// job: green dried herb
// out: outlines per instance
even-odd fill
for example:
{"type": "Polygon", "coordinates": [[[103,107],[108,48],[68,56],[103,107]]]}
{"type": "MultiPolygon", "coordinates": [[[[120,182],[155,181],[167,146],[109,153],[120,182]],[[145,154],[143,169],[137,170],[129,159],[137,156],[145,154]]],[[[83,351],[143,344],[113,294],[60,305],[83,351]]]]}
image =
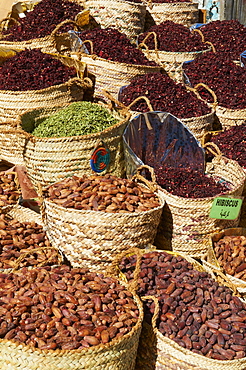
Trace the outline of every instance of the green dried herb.
{"type": "Polygon", "coordinates": [[[94,103],[85,101],[81,102],[75,102],[57,112],[46,119],[37,126],[32,132],[32,134],[38,137],[65,137],[83,135],[100,132],[107,128],[115,124],[119,121],[104,107],[94,103]]]}

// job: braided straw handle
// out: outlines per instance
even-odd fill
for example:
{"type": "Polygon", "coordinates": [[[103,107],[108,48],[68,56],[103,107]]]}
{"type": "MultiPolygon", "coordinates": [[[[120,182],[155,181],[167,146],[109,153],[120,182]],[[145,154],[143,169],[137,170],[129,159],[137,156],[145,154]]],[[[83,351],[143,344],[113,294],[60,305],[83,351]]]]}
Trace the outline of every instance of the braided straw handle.
{"type": "Polygon", "coordinates": [[[158,298],[154,296],[148,295],[150,296],[143,296],[142,295],[141,300],[145,301],[148,300],[153,300],[155,305],[154,313],[152,317],[152,326],[153,330],[158,330],[156,326],[156,324],[159,314],[159,310],[160,310],[158,298]]]}
{"type": "Polygon", "coordinates": [[[155,36],[154,37],[154,49],[158,62],[161,63],[158,50],[157,41],[157,35],[156,33],[152,31],[153,32],[148,32],[148,33],[143,40],[138,46],[138,48],[139,50],[141,46],[145,47],[148,57],[149,58],[150,58],[150,54],[149,49],[145,42],[149,37],[151,35],[155,36]]]}
{"type": "Polygon", "coordinates": [[[151,104],[149,99],[145,96],[140,96],[138,97],[131,102],[127,107],[129,109],[138,101],[143,99],[146,102],[149,109],[149,111],[153,111],[154,110],[151,104]]]}
{"type": "Polygon", "coordinates": [[[205,41],[205,38],[201,30],[199,29],[194,29],[190,32],[192,33],[196,32],[201,36],[201,40],[204,44],[205,41]]]}
{"type": "Polygon", "coordinates": [[[82,52],[81,49],[82,51],[82,46],[83,45],[87,42],[90,44],[91,49],[90,56],[92,56],[94,52],[93,43],[91,40],[86,40],[82,41],[81,39],[82,43],[79,48],[78,53],[84,54],[83,50],[82,52]]]}
{"type": "Polygon", "coordinates": [[[6,21],[13,21],[18,25],[20,25],[20,23],[17,19],[10,17],[5,17],[7,18],[3,18],[0,22],[0,24],[1,24],[6,21]]]}
{"type": "Polygon", "coordinates": [[[138,288],[138,280],[141,267],[142,256],[145,251],[138,248],[131,248],[126,251],[124,251],[117,255],[117,257],[112,261],[110,266],[107,269],[105,275],[110,276],[114,276],[117,278],[119,278],[124,281],[128,285],[128,289],[133,293],[137,293],[136,292],[138,288]],[[133,256],[131,255],[136,255],[137,259],[133,277],[133,281],[129,284],[125,275],[120,271],[119,266],[120,263],[123,258],[133,256]]]}
{"type": "Polygon", "coordinates": [[[156,177],[153,168],[147,165],[142,165],[137,168],[137,172],[132,178],[133,182],[135,180],[139,180],[143,182],[152,192],[156,192],[158,189],[158,185],[156,181],[156,177]],[[141,175],[141,171],[144,169],[147,169],[150,173],[152,182],[151,182],[141,175]]]}
{"type": "MultiPolygon", "coordinates": [[[[24,252],[21,254],[15,262],[14,266],[12,270],[12,271],[16,271],[19,267],[21,262],[30,254],[45,250],[54,250],[58,252],[58,263],[60,264],[62,261],[63,260],[61,254],[60,254],[58,249],[54,247],[38,247],[40,248],[36,248],[29,250],[31,251],[24,252]]],[[[45,264],[50,262],[53,257],[54,256],[49,257],[49,258],[38,265],[40,267],[44,266],[45,264]]]]}
{"type": "Polygon", "coordinates": [[[206,142],[208,143],[205,143],[203,147],[212,154],[216,157],[221,157],[223,155],[219,148],[215,143],[211,142],[206,142]]]}
{"type": "Polygon", "coordinates": [[[67,24],[71,23],[72,24],[76,26],[78,30],[80,28],[78,24],[74,21],[69,19],[66,20],[65,20],[58,24],[51,33],[50,35],[53,37],[55,37],[60,28],[64,25],[67,24]]]}
{"type": "Polygon", "coordinates": [[[214,52],[215,54],[216,50],[213,44],[211,44],[213,43],[209,41],[205,41],[205,39],[204,35],[200,29],[194,29],[193,28],[192,33],[195,32],[196,32],[201,36],[201,40],[202,42],[211,46],[213,52],[214,52]]]}
{"type": "Polygon", "coordinates": [[[199,99],[207,103],[207,101],[201,97],[198,91],[198,88],[201,87],[205,88],[212,96],[215,102],[211,103],[214,108],[215,109],[218,104],[217,97],[214,91],[209,87],[206,84],[202,83],[198,83],[194,88],[187,86],[185,87],[189,90],[195,93],[199,99]]]}

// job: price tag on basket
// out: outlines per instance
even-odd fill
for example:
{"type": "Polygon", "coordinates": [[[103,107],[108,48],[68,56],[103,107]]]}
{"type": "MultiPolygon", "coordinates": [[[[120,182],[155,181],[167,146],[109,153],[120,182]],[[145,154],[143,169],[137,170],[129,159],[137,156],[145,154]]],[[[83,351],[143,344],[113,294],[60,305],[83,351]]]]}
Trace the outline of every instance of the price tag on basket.
{"type": "Polygon", "coordinates": [[[210,212],[209,216],[210,218],[219,219],[224,219],[233,220],[237,218],[240,212],[243,200],[243,198],[223,197],[216,197],[213,202],[210,212]]]}
{"type": "Polygon", "coordinates": [[[100,145],[99,143],[94,150],[93,150],[90,161],[90,165],[93,171],[99,173],[105,171],[108,166],[110,162],[110,151],[102,141],[100,141],[100,145]]]}

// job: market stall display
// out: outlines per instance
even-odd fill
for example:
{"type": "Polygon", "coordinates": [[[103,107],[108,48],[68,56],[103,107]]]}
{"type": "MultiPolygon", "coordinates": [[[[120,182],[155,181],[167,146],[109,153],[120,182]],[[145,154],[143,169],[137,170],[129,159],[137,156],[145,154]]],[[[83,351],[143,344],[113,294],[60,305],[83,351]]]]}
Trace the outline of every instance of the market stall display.
{"type": "Polygon", "coordinates": [[[156,245],[162,249],[172,248],[175,252],[181,252],[199,258],[206,252],[208,244],[208,237],[212,234],[225,228],[238,226],[239,218],[233,219],[218,219],[210,217],[210,210],[215,198],[222,195],[227,196],[242,196],[245,180],[245,173],[243,169],[237,162],[227,158],[218,150],[213,152],[214,157],[212,162],[203,163],[203,154],[199,144],[189,130],[175,117],[168,113],[154,111],[140,114],[131,120],[123,135],[128,168],[127,173],[130,177],[139,165],[143,164],[151,166],[156,174],[156,181],[161,187],[161,191],[166,203],[163,210],[162,218],[157,235],[156,245]]]}
{"type": "Polygon", "coordinates": [[[240,228],[229,228],[219,233],[212,235],[210,241],[210,245],[207,252],[203,257],[203,262],[204,266],[214,270],[218,269],[224,273],[225,273],[229,280],[235,285],[237,289],[245,299],[246,289],[246,268],[245,261],[246,229],[238,227],[240,228]]]}
{"type": "Polygon", "coordinates": [[[212,42],[217,53],[218,52],[224,52],[224,57],[234,61],[239,61],[240,54],[246,50],[246,27],[237,20],[217,20],[206,24],[202,24],[199,28],[203,35],[204,40],[212,42]]]}
{"type": "Polygon", "coordinates": [[[161,66],[147,58],[142,51],[132,44],[125,34],[111,27],[104,29],[97,28],[79,33],[71,33],[71,51],[70,55],[80,59],[82,62],[86,63],[88,71],[95,77],[95,95],[106,98],[101,91],[106,90],[116,99],[120,87],[129,84],[132,78],[137,75],[160,71],[161,66]],[[87,47],[84,50],[83,46],[87,47]]]}
{"type": "MultiPolygon", "coordinates": [[[[246,104],[245,91],[246,69],[240,66],[236,65],[232,60],[226,59],[223,52],[208,52],[189,62],[183,63],[184,79],[187,84],[193,87],[197,86],[200,82],[206,84],[215,94],[217,98],[218,104],[216,108],[216,114],[223,129],[228,128],[236,124],[240,124],[244,122],[246,118],[246,104]]],[[[201,96],[206,100],[210,102],[211,98],[210,94],[200,87],[199,91],[201,96]]]]}
{"type": "Polygon", "coordinates": [[[32,210],[19,206],[9,209],[1,210],[0,227],[0,270],[7,272],[27,266],[35,267],[57,265],[62,262],[63,258],[58,249],[53,247],[50,242],[43,227],[41,216],[32,210]]]}
{"type": "Polygon", "coordinates": [[[76,21],[80,22],[78,17],[85,8],[77,1],[69,0],[43,0],[35,2],[33,1],[28,1],[26,6],[20,6],[20,11],[15,12],[15,18],[11,17],[7,17],[1,21],[0,47],[12,48],[16,50],[39,48],[50,52],[54,51],[54,43],[59,30],[64,32],[74,27],[78,30],[79,25],[76,21]]]}
{"type": "MultiPolygon", "coordinates": [[[[147,250],[141,254],[140,267],[137,292],[143,301],[144,305],[144,326],[141,334],[136,369],[173,369],[178,366],[181,370],[196,369],[211,369],[213,365],[223,369],[243,369],[245,365],[245,353],[242,345],[245,341],[245,323],[243,317],[246,304],[234,295],[235,291],[232,283],[231,289],[225,285],[225,281],[220,283],[213,278],[195,261],[181,254],[163,251],[147,250]]],[[[125,275],[128,281],[133,280],[133,270],[137,260],[136,253],[132,253],[130,256],[126,256],[119,265],[120,269],[125,275]]]]}
{"type": "Polygon", "coordinates": [[[108,365],[112,369],[132,370],[134,367],[143,315],[142,305],[137,296],[116,279],[93,273],[85,269],[73,269],[65,265],[55,267],[46,267],[29,270],[25,268],[10,274],[2,274],[1,279],[1,318],[0,363],[3,370],[8,362],[8,368],[31,369],[50,369],[57,370],[63,367],[67,369],[105,369],[108,365]],[[30,296],[30,282],[35,286],[35,294],[30,296]]]}
{"type": "Polygon", "coordinates": [[[213,45],[209,42],[204,42],[200,35],[196,30],[192,30],[176,21],[166,20],[159,24],[151,26],[146,32],[139,35],[137,40],[138,46],[150,60],[153,60],[162,65],[165,70],[175,79],[179,82],[182,80],[182,63],[194,59],[200,55],[212,49],[213,45]]]}
{"type": "Polygon", "coordinates": [[[118,100],[130,109],[132,114],[137,115],[141,112],[146,112],[150,109],[154,111],[159,111],[168,112],[180,119],[191,131],[199,141],[201,140],[206,132],[212,130],[214,119],[214,109],[210,107],[204,102],[198,99],[194,92],[189,92],[182,83],[177,83],[166,74],[156,73],[150,73],[134,77],[129,85],[120,89],[118,100]],[[146,97],[148,101],[140,98],[146,97]]]}
{"type": "Polygon", "coordinates": [[[0,174],[0,370],[83,370],[212,370],[244,370],[246,357],[245,286],[245,230],[237,226],[243,225],[246,181],[245,158],[245,27],[234,20],[191,25],[198,21],[198,3],[185,0],[130,1],[126,0],[61,0],[30,0],[14,3],[7,18],[0,21],[0,174]]]}
{"type": "Polygon", "coordinates": [[[150,183],[146,186],[142,185],[138,176],[131,180],[118,178],[108,174],[104,176],[76,177],[69,178],[50,186],[43,191],[44,217],[48,234],[53,243],[63,251],[72,266],[87,266],[90,270],[105,271],[110,265],[113,259],[120,253],[134,247],[142,248],[149,243],[153,243],[157,230],[164,204],[160,192],[156,191],[154,185],[150,183]]]}
{"type": "Polygon", "coordinates": [[[59,180],[74,174],[81,175],[86,174],[91,175],[97,172],[109,172],[121,176],[125,174],[125,168],[122,137],[123,132],[129,120],[130,116],[129,112],[125,109],[115,107],[91,102],[74,102],[67,106],[54,107],[39,109],[28,111],[19,117],[17,125],[21,129],[12,129],[11,134],[12,143],[14,143],[21,152],[23,160],[27,169],[27,173],[36,189],[39,184],[46,186],[59,180]]]}

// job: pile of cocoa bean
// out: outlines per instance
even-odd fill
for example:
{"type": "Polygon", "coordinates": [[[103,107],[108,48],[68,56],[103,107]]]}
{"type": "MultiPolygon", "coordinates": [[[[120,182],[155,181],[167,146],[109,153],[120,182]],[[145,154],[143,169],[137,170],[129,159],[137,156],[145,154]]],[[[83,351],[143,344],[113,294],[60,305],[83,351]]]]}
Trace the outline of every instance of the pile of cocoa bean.
{"type": "Polygon", "coordinates": [[[43,193],[46,198],[59,205],[66,208],[72,208],[80,210],[91,210],[115,213],[144,212],[160,206],[160,203],[158,198],[152,191],[136,182],[131,180],[119,178],[109,174],[104,175],[106,176],[97,176],[97,175],[89,177],[85,176],[81,177],[74,176],[63,180],[48,187],[48,189],[43,193]]]}
{"type": "Polygon", "coordinates": [[[67,350],[88,348],[96,345],[109,343],[115,338],[120,338],[129,333],[139,320],[139,309],[132,295],[126,288],[111,277],[105,277],[101,274],[91,273],[87,270],[62,265],[58,267],[46,267],[29,270],[26,268],[10,274],[0,274],[0,338],[17,341],[41,349],[62,349],[67,350]]]}
{"type": "Polygon", "coordinates": [[[220,266],[223,268],[226,273],[235,277],[246,281],[246,236],[240,235],[242,236],[236,236],[230,235],[232,236],[226,236],[222,237],[218,242],[214,242],[214,252],[220,266]]]}
{"type": "Polygon", "coordinates": [[[0,207],[1,207],[9,205],[16,204],[21,194],[21,191],[19,186],[17,182],[17,178],[15,173],[13,172],[9,173],[3,172],[0,175],[0,207]]]}
{"type": "MultiPolygon", "coordinates": [[[[183,347],[195,353],[217,360],[229,360],[242,358],[246,356],[246,304],[233,294],[229,288],[218,284],[208,273],[195,270],[192,265],[180,256],[175,256],[166,252],[152,251],[142,256],[138,295],[153,295],[157,297],[159,302],[159,317],[157,321],[157,327],[162,334],[171,339],[183,347]]],[[[136,256],[131,256],[123,259],[120,265],[120,269],[127,277],[131,281],[136,262],[136,256]]],[[[149,299],[145,304],[145,320],[150,323],[154,311],[155,303],[149,299]]]]}
{"type": "Polygon", "coordinates": [[[58,251],[52,247],[42,226],[34,222],[21,222],[16,219],[11,217],[8,215],[0,214],[0,268],[3,269],[15,268],[16,267],[20,268],[26,266],[39,266],[44,264],[51,265],[58,264],[58,251]],[[25,255],[23,259],[18,266],[16,264],[18,257],[25,255]],[[37,250],[37,252],[28,253],[33,250],[38,248],[51,248],[46,250],[37,250]]]}

